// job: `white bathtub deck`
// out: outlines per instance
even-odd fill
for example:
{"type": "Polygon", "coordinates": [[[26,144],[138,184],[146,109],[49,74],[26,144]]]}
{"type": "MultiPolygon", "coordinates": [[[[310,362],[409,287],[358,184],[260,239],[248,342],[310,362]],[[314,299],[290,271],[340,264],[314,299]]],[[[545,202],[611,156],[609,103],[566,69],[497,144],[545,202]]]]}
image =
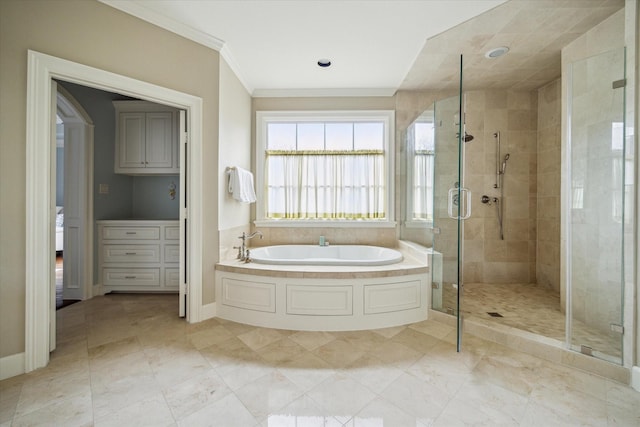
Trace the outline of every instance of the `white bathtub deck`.
{"type": "Polygon", "coordinates": [[[402,325],[427,319],[430,296],[430,277],[428,265],[428,254],[402,246],[403,262],[381,266],[328,266],[274,265],[241,262],[237,260],[228,260],[216,264],[216,317],[252,325],[291,330],[313,330],[337,331],[375,329],[402,325]]]}

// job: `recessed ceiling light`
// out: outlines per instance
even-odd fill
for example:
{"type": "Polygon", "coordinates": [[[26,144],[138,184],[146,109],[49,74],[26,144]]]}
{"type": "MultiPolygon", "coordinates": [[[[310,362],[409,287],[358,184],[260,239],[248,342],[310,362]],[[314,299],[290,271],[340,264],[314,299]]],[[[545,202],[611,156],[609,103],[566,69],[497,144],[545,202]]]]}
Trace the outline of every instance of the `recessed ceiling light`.
{"type": "Polygon", "coordinates": [[[331,66],[331,61],[328,59],[321,59],[317,61],[317,64],[319,67],[326,68],[331,66]]]}
{"type": "Polygon", "coordinates": [[[497,58],[504,55],[505,54],[509,51],[509,47],[501,46],[503,47],[498,47],[490,50],[485,53],[485,57],[488,58],[497,58]]]}

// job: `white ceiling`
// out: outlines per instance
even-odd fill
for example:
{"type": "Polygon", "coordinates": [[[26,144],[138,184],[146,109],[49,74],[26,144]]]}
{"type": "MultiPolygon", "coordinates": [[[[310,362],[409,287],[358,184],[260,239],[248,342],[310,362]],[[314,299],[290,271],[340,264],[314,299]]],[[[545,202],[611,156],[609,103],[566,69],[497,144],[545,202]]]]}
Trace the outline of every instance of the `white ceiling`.
{"type": "Polygon", "coordinates": [[[625,0],[290,0],[99,0],[104,3],[219,51],[253,96],[330,96],[334,95],[391,96],[398,90],[425,90],[454,88],[458,83],[460,55],[464,55],[464,86],[467,90],[477,88],[533,90],[560,76],[561,48],[622,8],[625,0]],[[485,50],[506,45],[511,49],[507,55],[496,59],[484,58],[485,50]],[[329,58],[333,66],[325,69],[318,67],[317,60],[329,58]]]}
{"type": "Polygon", "coordinates": [[[314,95],[392,95],[401,85],[428,39],[501,4],[506,0],[379,0],[367,1],[345,0],[136,0],[100,0],[107,4],[220,51],[229,64],[253,96],[314,95]],[[325,69],[318,67],[317,60],[328,57],[332,62],[332,67],[325,69]]]}

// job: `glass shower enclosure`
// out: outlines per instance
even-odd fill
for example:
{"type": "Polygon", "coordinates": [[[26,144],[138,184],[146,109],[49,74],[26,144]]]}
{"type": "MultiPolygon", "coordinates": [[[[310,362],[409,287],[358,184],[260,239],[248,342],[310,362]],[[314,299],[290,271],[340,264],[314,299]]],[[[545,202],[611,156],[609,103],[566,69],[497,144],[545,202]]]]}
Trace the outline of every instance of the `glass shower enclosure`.
{"type": "Polygon", "coordinates": [[[574,350],[622,365],[623,339],[623,304],[625,277],[624,260],[625,239],[631,240],[628,234],[631,229],[631,200],[633,188],[633,153],[625,144],[625,49],[621,48],[575,62],[571,66],[568,99],[566,165],[567,175],[564,181],[565,254],[566,318],[567,346],[574,350]]]}
{"type": "Polygon", "coordinates": [[[456,316],[457,322],[457,350],[461,352],[462,338],[462,318],[461,309],[463,290],[462,263],[463,245],[463,221],[471,215],[471,193],[464,185],[464,119],[462,85],[462,72],[463,58],[461,55],[459,74],[459,92],[457,96],[438,101],[434,105],[434,147],[433,236],[432,247],[433,255],[430,263],[432,274],[432,309],[456,316]]]}
{"type": "Polygon", "coordinates": [[[405,134],[406,150],[406,180],[403,227],[401,233],[405,239],[430,247],[429,267],[431,279],[431,309],[457,317],[457,351],[461,350],[461,303],[463,284],[462,278],[463,220],[470,215],[471,203],[471,194],[464,186],[464,119],[462,89],[462,55],[458,67],[453,69],[451,86],[442,92],[445,98],[437,99],[408,126],[405,134]]]}

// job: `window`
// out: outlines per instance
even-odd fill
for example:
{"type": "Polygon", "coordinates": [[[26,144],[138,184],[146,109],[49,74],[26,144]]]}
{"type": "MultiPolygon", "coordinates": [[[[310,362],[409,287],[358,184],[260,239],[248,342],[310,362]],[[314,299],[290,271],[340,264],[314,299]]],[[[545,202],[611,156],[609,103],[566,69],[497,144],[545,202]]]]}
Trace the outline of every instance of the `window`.
{"type": "Polygon", "coordinates": [[[258,221],[308,223],[345,223],[351,225],[357,223],[387,223],[392,220],[391,209],[393,198],[391,179],[393,175],[391,151],[394,113],[390,111],[352,112],[257,112],[257,175],[258,221]]]}
{"type": "Polygon", "coordinates": [[[433,220],[434,146],[434,125],[432,112],[427,112],[420,117],[408,128],[407,135],[408,165],[408,211],[407,224],[422,224],[433,220]]]}

